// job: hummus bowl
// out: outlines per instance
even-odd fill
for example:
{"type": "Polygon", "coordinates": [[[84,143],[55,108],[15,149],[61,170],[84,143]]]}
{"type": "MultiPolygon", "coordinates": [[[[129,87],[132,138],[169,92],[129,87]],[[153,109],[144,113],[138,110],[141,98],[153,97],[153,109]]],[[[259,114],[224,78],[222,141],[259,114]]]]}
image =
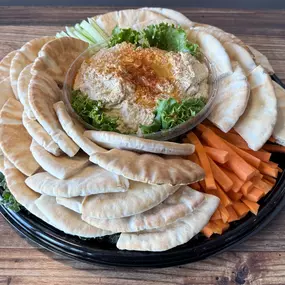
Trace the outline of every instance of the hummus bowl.
{"type": "MultiPolygon", "coordinates": [[[[200,71],[201,67],[205,66],[208,71],[207,79],[205,79],[207,87],[205,92],[207,96],[205,104],[202,109],[189,119],[171,128],[145,133],[140,132],[128,133],[129,134],[151,139],[162,140],[168,140],[173,139],[183,134],[192,129],[205,119],[210,112],[217,93],[219,79],[214,64],[208,60],[204,54],[200,53],[199,60],[194,59],[200,66],[196,69],[200,71]]],[[[84,126],[87,130],[100,130],[83,119],[74,109],[72,103],[72,98],[74,94],[75,85],[82,86],[83,76],[79,72],[90,72],[84,65],[99,64],[96,57],[100,51],[101,56],[98,58],[103,58],[102,68],[104,68],[104,61],[110,60],[109,57],[113,55],[103,52],[110,50],[105,42],[104,44],[93,45],[81,54],[72,64],[67,72],[63,88],[63,100],[70,115],[84,126]]],[[[135,110],[125,106],[123,106],[122,117],[132,125],[138,125],[141,117],[143,116],[148,117],[145,121],[150,122],[149,118],[153,121],[155,120],[155,116],[153,110],[144,111],[139,105],[135,110]],[[147,111],[148,115],[146,116],[147,111]]],[[[110,78],[103,78],[103,86],[108,82],[115,88],[110,88],[110,93],[109,93],[111,105],[121,96],[122,92],[132,92],[126,83],[120,86],[121,90],[116,90],[118,84],[110,78]]],[[[185,84],[185,72],[180,62],[174,63],[172,65],[174,69],[178,70],[180,76],[184,76],[182,84],[185,84]]],[[[84,82],[87,89],[93,88],[92,92],[96,94],[96,89],[94,89],[94,83],[84,82]]],[[[98,89],[102,85],[100,81],[99,86],[97,83],[98,89]]],[[[152,52],[160,51],[161,50],[155,49],[152,52]]],[[[89,77],[94,77],[94,75],[88,75],[89,77]]],[[[183,57],[186,53],[181,53],[183,57]]],[[[158,64],[160,69],[162,64],[158,64]]],[[[175,52],[173,57],[175,60],[175,52]]],[[[163,67],[161,69],[164,74],[163,67]]],[[[192,88],[189,83],[190,89],[192,88]]],[[[102,95],[105,96],[106,92],[102,95]]]]}

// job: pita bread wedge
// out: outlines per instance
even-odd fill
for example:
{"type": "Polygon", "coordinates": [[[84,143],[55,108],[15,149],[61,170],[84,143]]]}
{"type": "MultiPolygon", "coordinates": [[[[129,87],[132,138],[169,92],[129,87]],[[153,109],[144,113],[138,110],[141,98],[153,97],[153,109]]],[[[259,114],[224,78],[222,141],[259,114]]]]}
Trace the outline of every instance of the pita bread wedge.
{"type": "Polygon", "coordinates": [[[126,135],[113,132],[101,131],[86,131],[84,134],[86,137],[101,146],[110,149],[115,148],[128,150],[139,151],[171,155],[188,155],[192,154],[195,150],[195,146],[187,143],[183,144],[165,141],[159,141],[141,138],[134,136],[126,135]]]}
{"type": "Polygon", "coordinates": [[[56,197],[56,200],[57,204],[61,205],[71,210],[80,214],[82,213],[82,204],[85,197],[78,197],[68,198],[60,197],[56,197]]]}
{"type": "Polygon", "coordinates": [[[96,16],[93,18],[101,29],[109,36],[112,34],[113,29],[117,26],[120,28],[128,28],[132,27],[137,24],[144,22],[149,22],[159,20],[165,20],[166,17],[157,13],[150,11],[146,10],[134,9],[129,9],[127,10],[123,10],[110,12],[105,14],[96,16]]]}
{"type": "Polygon", "coordinates": [[[28,96],[28,86],[32,77],[31,70],[32,64],[30,64],[24,68],[21,72],[18,79],[17,88],[17,93],[20,101],[24,107],[24,110],[28,117],[29,118],[32,120],[36,120],[29,103],[28,96]]]}
{"type": "Polygon", "coordinates": [[[66,208],[56,203],[56,198],[44,195],[43,195],[35,201],[35,203],[40,211],[46,216],[50,223],[52,225],[58,229],[68,234],[89,238],[93,238],[112,234],[112,232],[102,230],[94,227],[88,224],[82,220],[80,214],[66,208]]]}
{"type": "Polygon", "coordinates": [[[39,218],[45,221],[45,222],[49,222],[48,221],[45,216],[41,213],[35,204],[36,198],[37,200],[40,196],[39,194],[33,191],[27,186],[26,187],[25,180],[26,176],[22,174],[19,170],[17,170],[11,162],[6,158],[5,158],[4,162],[5,170],[4,168],[4,173],[8,188],[15,198],[17,202],[27,209],[30,212],[39,218]]]}
{"type": "Polygon", "coordinates": [[[232,68],[230,59],[224,47],[215,37],[208,33],[201,31],[190,29],[188,33],[188,37],[192,42],[196,43],[200,46],[201,50],[210,62],[213,63],[218,77],[219,78],[223,77],[232,73],[232,68]]]}
{"type": "Polygon", "coordinates": [[[194,25],[193,29],[206,32],[212,35],[219,40],[222,44],[226,42],[232,42],[237,44],[243,47],[249,51],[248,47],[238,38],[234,35],[214,26],[209,25],[200,23],[194,23],[194,25]]]}
{"type": "Polygon", "coordinates": [[[150,209],[154,207],[166,199],[170,195],[178,190],[179,186],[161,185],[154,185],[142,183],[140,182],[130,181],[130,186],[127,192],[119,193],[110,193],[87,196],[85,200],[84,198],[82,209],[82,215],[92,217],[99,219],[111,219],[125,217],[137,214],[145,211],[150,209]]]}
{"type": "Polygon", "coordinates": [[[273,81],[272,81],[274,88],[277,101],[277,108],[278,108],[276,125],[275,125],[273,133],[273,137],[276,139],[277,143],[282,145],[285,146],[285,91],[280,85],[273,81]]]}
{"type": "Polygon", "coordinates": [[[270,75],[273,75],[275,73],[267,57],[263,54],[251,46],[248,46],[249,50],[251,51],[254,56],[254,59],[257,65],[261,65],[270,75]]]}
{"type": "Polygon", "coordinates": [[[240,118],[234,128],[243,138],[251,149],[256,151],[262,147],[264,143],[268,140],[272,133],[276,122],[277,116],[277,103],[273,86],[272,81],[270,77],[261,66],[256,67],[248,77],[249,82],[251,91],[247,107],[244,113],[240,118]]]}
{"type": "Polygon", "coordinates": [[[60,149],[56,143],[54,142],[50,136],[37,121],[33,120],[30,119],[24,111],[22,117],[22,121],[24,126],[28,132],[31,137],[41,146],[45,148],[47,151],[56,156],[58,156],[62,153],[60,149]]]}
{"type": "Polygon", "coordinates": [[[75,123],[68,113],[64,104],[61,100],[60,102],[55,103],[54,106],[53,106],[59,121],[62,127],[67,134],[83,151],[89,155],[90,155],[97,152],[107,151],[106,150],[100,147],[95,144],[89,139],[83,135],[85,129],[78,123],[75,123]]]}
{"type": "Polygon", "coordinates": [[[204,178],[204,172],[202,168],[189,160],[175,157],[162,157],[152,154],[140,154],[124,150],[113,149],[107,152],[97,153],[90,156],[90,161],[109,171],[125,177],[129,179],[146,183],[155,184],[186,185],[204,178]]]}
{"type": "Polygon", "coordinates": [[[6,78],[10,76],[10,70],[11,62],[13,58],[17,52],[16,50],[7,54],[0,62],[0,82],[6,78]]]}
{"type": "Polygon", "coordinates": [[[145,7],[140,9],[143,10],[152,11],[165,17],[171,20],[173,20],[177,23],[183,28],[188,28],[194,25],[194,23],[184,15],[181,13],[175,10],[166,8],[152,7],[145,7]]]}
{"type": "Polygon", "coordinates": [[[215,101],[208,119],[214,124],[221,130],[226,133],[234,126],[240,117],[244,112],[249,98],[250,90],[248,82],[243,70],[237,63],[234,67],[234,72],[230,75],[221,79],[219,86],[218,92],[215,101]]]}
{"type": "Polygon", "coordinates": [[[13,90],[12,90],[9,77],[6,78],[0,82],[0,88],[1,92],[0,101],[0,111],[4,105],[9,98],[13,98],[16,99],[14,95],[13,90]]]}
{"type": "Polygon", "coordinates": [[[35,61],[32,67],[32,74],[36,74],[39,72],[44,72],[50,76],[58,85],[62,86],[67,72],[69,68],[76,58],[84,51],[88,48],[89,44],[81,40],[69,37],[63,37],[61,38],[55,39],[46,44],[42,48],[39,52],[39,57],[35,61]]]}
{"type": "Polygon", "coordinates": [[[60,100],[61,91],[58,87],[54,80],[49,76],[43,72],[33,75],[33,76],[30,82],[29,87],[28,95],[29,103],[34,114],[37,120],[60,148],[64,152],[69,156],[72,157],[79,151],[79,147],[68,137],[61,127],[55,112],[52,105],[60,100]]]}
{"type": "Polygon", "coordinates": [[[33,62],[38,56],[38,54],[43,45],[50,41],[54,39],[54,37],[44,37],[40,38],[37,38],[30,41],[23,45],[17,52],[13,58],[11,63],[10,70],[10,75],[11,85],[14,93],[17,98],[18,98],[17,87],[18,78],[21,72],[25,67],[33,62]]]}
{"type": "Polygon", "coordinates": [[[15,99],[11,98],[5,103],[0,113],[0,144],[2,151],[12,164],[25,175],[29,176],[36,172],[39,167],[39,165],[33,157],[30,150],[30,146],[32,139],[26,130],[22,123],[22,116],[23,108],[20,102],[15,99]]]}
{"type": "Polygon", "coordinates": [[[71,158],[64,155],[57,157],[51,154],[33,140],[33,141],[30,147],[32,154],[34,158],[43,169],[55,177],[59,179],[65,179],[73,175],[85,167],[89,164],[88,157],[83,153],[78,153],[75,157],[71,158]]]}
{"type": "Polygon", "coordinates": [[[114,174],[103,169],[98,166],[91,165],[84,168],[76,173],[71,177],[61,180],[53,176],[47,172],[43,172],[37,173],[26,180],[26,184],[35,191],[39,193],[44,194],[51,196],[65,197],[67,198],[71,197],[84,196],[95,194],[103,193],[120,192],[125,192],[129,187],[129,183],[127,179],[121,176],[114,174]]]}
{"type": "Polygon", "coordinates": [[[164,251],[182,244],[186,243],[202,230],[203,228],[208,222],[218,206],[220,200],[215,196],[205,194],[205,201],[189,215],[171,224],[161,228],[139,232],[140,233],[122,233],[119,238],[117,245],[118,248],[124,250],[151,251],[164,251]]]}
{"type": "Polygon", "coordinates": [[[243,47],[237,44],[229,42],[227,42],[223,44],[223,45],[226,51],[230,57],[232,61],[237,61],[243,69],[245,73],[246,77],[247,76],[256,68],[256,65],[250,53],[243,47]]]}
{"type": "MultiPolygon", "coordinates": [[[[160,228],[172,223],[188,215],[197,207],[201,204],[204,199],[204,194],[200,192],[193,190],[187,186],[182,186],[182,187],[160,204],[149,210],[139,214],[132,216],[123,218],[115,219],[97,219],[89,217],[82,216],[82,219],[88,223],[99,228],[106,229],[112,229],[119,232],[136,232],[156,228],[160,228]]],[[[76,203],[78,200],[74,200],[73,206],[75,209],[76,203]]],[[[76,209],[80,209],[79,207],[76,209]]]]}

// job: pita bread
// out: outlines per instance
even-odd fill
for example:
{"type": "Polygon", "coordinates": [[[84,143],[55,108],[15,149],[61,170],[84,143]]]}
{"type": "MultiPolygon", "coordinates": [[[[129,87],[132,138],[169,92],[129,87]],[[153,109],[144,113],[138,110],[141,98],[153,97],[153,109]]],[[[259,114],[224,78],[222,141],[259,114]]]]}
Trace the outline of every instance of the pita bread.
{"type": "Polygon", "coordinates": [[[89,44],[81,40],[69,37],[64,37],[55,39],[42,47],[42,48],[39,52],[39,57],[35,61],[32,67],[32,74],[34,75],[39,72],[43,72],[50,76],[54,80],[61,86],[63,86],[65,76],[68,70],[77,57],[89,47],[89,44]]]}
{"type": "Polygon", "coordinates": [[[96,16],[93,18],[101,29],[108,35],[111,36],[113,29],[117,26],[121,28],[128,28],[132,27],[137,24],[144,22],[149,22],[155,20],[165,20],[166,17],[157,13],[152,12],[152,11],[136,9],[130,9],[126,10],[123,10],[110,12],[105,14],[96,16]]]}
{"type": "Polygon", "coordinates": [[[62,153],[58,146],[52,139],[50,136],[37,121],[33,120],[30,119],[24,111],[22,117],[22,121],[24,126],[28,132],[31,137],[41,146],[45,148],[45,150],[46,150],[56,156],[58,156],[62,153]]]}
{"type": "Polygon", "coordinates": [[[192,154],[195,150],[195,146],[191,144],[186,143],[182,144],[173,142],[163,141],[159,141],[141,138],[134,136],[121,134],[113,132],[101,131],[87,131],[83,134],[85,136],[99,145],[106,148],[110,149],[115,148],[128,150],[149,152],[154,153],[173,155],[188,155],[192,154]]]}
{"type": "Polygon", "coordinates": [[[246,77],[240,65],[236,64],[234,67],[234,72],[230,75],[221,79],[219,85],[219,87],[215,101],[208,119],[214,124],[221,130],[226,133],[234,126],[242,114],[243,114],[248,102],[250,91],[249,85],[246,77]]]}
{"type": "Polygon", "coordinates": [[[112,234],[114,233],[106,231],[94,227],[90,225],[83,221],[82,222],[81,216],[77,213],[66,208],[56,203],[56,198],[44,195],[43,195],[35,201],[35,203],[40,211],[46,216],[50,223],[52,225],[58,229],[68,234],[89,238],[93,238],[112,234]]]}
{"type": "Polygon", "coordinates": [[[271,75],[273,75],[275,73],[267,57],[263,54],[254,48],[250,46],[248,46],[249,50],[251,51],[254,56],[254,61],[255,59],[256,64],[260,65],[271,75]]]}
{"type": "Polygon", "coordinates": [[[21,72],[25,67],[33,62],[38,56],[38,54],[43,45],[50,41],[54,39],[54,37],[43,37],[41,38],[37,38],[30,41],[23,45],[17,52],[12,60],[10,68],[10,75],[11,85],[14,93],[17,98],[18,98],[17,87],[18,78],[21,72]]]}
{"type": "Polygon", "coordinates": [[[30,81],[32,77],[31,70],[32,64],[30,64],[24,68],[21,72],[18,79],[17,88],[17,93],[20,101],[24,107],[24,110],[30,120],[36,120],[29,103],[28,96],[28,88],[30,81]]]}
{"type": "MultiPolygon", "coordinates": [[[[204,199],[204,194],[200,192],[193,190],[187,186],[182,186],[180,189],[170,196],[163,202],[155,207],[147,211],[133,216],[115,219],[97,219],[89,217],[82,216],[82,219],[88,223],[99,228],[106,229],[112,229],[119,232],[136,232],[156,228],[160,228],[172,223],[188,215],[197,207],[201,204],[204,199]]],[[[77,200],[74,200],[74,209],[76,204],[77,200]]]]}
{"type": "Polygon", "coordinates": [[[270,77],[261,66],[256,67],[248,77],[249,82],[251,91],[247,107],[244,113],[240,118],[234,128],[243,138],[247,142],[249,147],[253,150],[259,150],[264,144],[268,140],[272,133],[276,122],[277,116],[277,103],[273,86],[272,81],[270,77]]]}
{"type": "Polygon", "coordinates": [[[0,88],[1,92],[0,101],[0,111],[4,105],[9,98],[13,98],[16,99],[14,95],[13,90],[12,90],[9,77],[6,78],[0,82],[0,88]]]}
{"type": "Polygon", "coordinates": [[[17,52],[18,51],[13,51],[9,53],[0,61],[0,82],[6,78],[10,76],[10,68],[11,62],[13,58],[17,52]]]}
{"type": "Polygon", "coordinates": [[[178,23],[183,29],[188,28],[194,25],[194,24],[191,20],[181,13],[175,10],[166,8],[152,7],[143,7],[145,8],[141,8],[141,10],[145,10],[154,12],[163,16],[178,23]]]}
{"type": "Polygon", "coordinates": [[[67,178],[63,180],[58,179],[47,172],[43,172],[37,173],[30,177],[26,180],[26,184],[35,191],[39,193],[44,194],[51,196],[65,197],[67,198],[71,197],[84,196],[95,194],[103,193],[116,192],[125,192],[129,187],[129,183],[127,179],[121,176],[114,174],[103,169],[98,166],[91,165],[86,167],[79,171],[71,177],[67,178]]]}
{"type": "Polygon", "coordinates": [[[68,198],[60,197],[56,197],[56,200],[57,204],[61,205],[71,210],[80,214],[82,213],[82,204],[85,197],[78,197],[68,198]]]}
{"type": "Polygon", "coordinates": [[[89,164],[88,158],[89,157],[82,153],[78,153],[75,157],[71,158],[63,155],[57,157],[51,154],[33,140],[30,148],[34,158],[43,169],[55,177],[59,179],[66,179],[70,177],[85,167],[89,164]]]}
{"type": "Polygon", "coordinates": [[[0,172],[3,173],[4,173],[4,156],[2,155],[0,155],[0,172]]]}
{"type": "Polygon", "coordinates": [[[91,141],[86,137],[83,134],[85,129],[78,123],[75,123],[72,119],[68,113],[64,104],[61,100],[60,102],[55,103],[54,106],[53,106],[59,121],[62,127],[67,134],[83,151],[89,155],[90,155],[97,152],[107,151],[106,150],[98,146],[91,141]]]}
{"type": "Polygon", "coordinates": [[[20,102],[12,98],[10,98],[5,104],[2,109],[0,113],[0,145],[2,150],[4,154],[15,167],[23,173],[28,176],[32,175],[39,168],[39,164],[35,160],[32,155],[29,148],[32,140],[22,123],[22,116],[23,108],[20,102]]]}
{"type": "Polygon", "coordinates": [[[222,44],[218,41],[215,37],[208,33],[192,29],[190,29],[188,33],[188,37],[192,42],[196,43],[200,46],[201,50],[206,57],[210,62],[214,64],[214,67],[216,71],[218,78],[223,77],[232,73],[232,68],[230,59],[222,44]]]}
{"type": "Polygon", "coordinates": [[[285,146],[285,91],[280,85],[273,81],[272,81],[274,88],[277,101],[277,108],[278,110],[277,115],[277,119],[275,127],[274,126],[273,136],[276,140],[278,144],[285,146]]]}
{"type": "Polygon", "coordinates": [[[220,200],[216,197],[211,195],[205,194],[205,201],[189,215],[165,227],[136,233],[123,233],[121,234],[117,243],[117,248],[124,250],[153,251],[164,251],[182,244],[186,243],[202,230],[203,228],[208,222],[218,206],[220,200]]]}
{"type": "Polygon", "coordinates": [[[227,42],[223,44],[224,47],[231,59],[231,60],[236,61],[238,62],[244,71],[246,76],[248,76],[256,67],[256,65],[250,53],[243,47],[237,44],[229,42],[227,42]]]}
{"type": "Polygon", "coordinates": [[[201,180],[204,176],[204,172],[202,168],[189,160],[175,157],[162,157],[152,154],[140,154],[124,150],[113,149],[107,152],[98,153],[91,155],[89,159],[94,163],[109,171],[125,177],[129,179],[146,183],[155,184],[186,185],[201,180]]]}
{"type": "Polygon", "coordinates": [[[127,192],[119,193],[113,193],[99,194],[86,197],[83,202],[82,211],[82,215],[92,217],[99,219],[111,219],[125,217],[141,213],[154,207],[166,199],[170,195],[178,190],[179,186],[161,185],[154,185],[142,183],[140,182],[130,181],[130,186],[127,192]]]}
{"type": "Polygon", "coordinates": [[[10,191],[15,198],[17,202],[27,209],[28,211],[46,222],[48,222],[47,218],[41,213],[35,204],[36,199],[37,199],[41,196],[37,193],[33,192],[30,188],[26,186],[25,181],[26,176],[25,176],[13,166],[13,164],[5,158],[5,159],[4,163],[5,167],[4,173],[7,184],[8,187],[10,191]]]}
{"type": "Polygon", "coordinates": [[[138,23],[133,25],[131,28],[135,30],[140,31],[144,29],[150,25],[158,25],[162,23],[166,23],[170,25],[178,26],[178,23],[173,20],[167,19],[157,19],[155,20],[147,21],[138,23]]]}
{"type": "Polygon", "coordinates": [[[210,34],[220,41],[222,44],[226,42],[231,42],[239,45],[243,47],[249,51],[248,47],[238,38],[234,35],[230,33],[228,33],[221,29],[214,26],[209,25],[200,23],[194,23],[194,25],[193,29],[206,32],[210,34]]]}
{"type": "Polygon", "coordinates": [[[28,97],[31,108],[37,120],[60,148],[64,152],[69,156],[72,157],[79,151],[79,147],[70,139],[62,129],[52,105],[60,100],[61,92],[54,80],[43,72],[32,76],[29,86],[29,92],[28,97]]]}

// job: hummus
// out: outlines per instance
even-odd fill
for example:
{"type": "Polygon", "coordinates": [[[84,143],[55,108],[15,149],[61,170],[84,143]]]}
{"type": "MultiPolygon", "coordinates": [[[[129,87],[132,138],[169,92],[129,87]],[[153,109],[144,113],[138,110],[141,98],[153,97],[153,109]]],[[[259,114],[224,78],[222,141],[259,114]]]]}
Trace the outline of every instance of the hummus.
{"type": "Polygon", "coordinates": [[[94,100],[101,100],[104,104],[108,115],[119,117],[118,123],[119,123],[118,131],[125,133],[136,133],[139,129],[139,125],[150,125],[154,119],[153,113],[158,99],[166,99],[171,97],[179,101],[190,98],[208,97],[208,84],[207,82],[209,73],[205,64],[201,63],[194,57],[190,54],[185,52],[169,52],[155,48],[137,48],[132,44],[123,42],[111,48],[105,48],[101,50],[89,59],[83,62],[75,79],[74,88],[88,95],[88,97],[94,100]]]}

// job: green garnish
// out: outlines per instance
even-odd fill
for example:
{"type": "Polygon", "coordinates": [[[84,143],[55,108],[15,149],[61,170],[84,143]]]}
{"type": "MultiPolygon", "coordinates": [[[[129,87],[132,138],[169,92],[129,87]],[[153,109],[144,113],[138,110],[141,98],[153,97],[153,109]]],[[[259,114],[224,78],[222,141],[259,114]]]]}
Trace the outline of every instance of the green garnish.
{"type": "Polygon", "coordinates": [[[21,210],[21,206],[20,205],[16,200],[8,188],[7,185],[4,175],[0,172],[0,188],[1,186],[4,190],[0,198],[0,204],[11,210],[15,212],[17,212],[21,210]]]}
{"type": "Polygon", "coordinates": [[[105,112],[104,104],[99,100],[93,100],[89,98],[86,94],[84,94],[79,90],[74,90],[72,93],[72,97],[71,104],[76,113],[86,122],[93,126],[97,129],[107,131],[114,131],[118,132],[117,128],[118,126],[117,122],[118,118],[109,116],[105,112]]]}
{"type": "Polygon", "coordinates": [[[206,104],[206,100],[203,98],[193,98],[184,100],[180,103],[172,98],[168,98],[170,99],[158,100],[157,106],[155,112],[155,119],[151,125],[141,125],[140,128],[143,134],[148,134],[162,130],[170,129],[186,121],[195,116],[203,109],[206,104]]]}
{"type": "Polygon", "coordinates": [[[137,31],[130,28],[125,29],[121,29],[117,27],[112,31],[112,36],[109,42],[110,47],[114,46],[119,43],[127,42],[137,45],[135,46],[150,47],[156,47],[163,50],[179,52],[188,52],[194,56],[199,56],[199,46],[190,42],[187,38],[186,32],[180,27],[176,27],[167,23],[161,23],[157,25],[152,25],[148,26],[140,32],[137,31]]]}

